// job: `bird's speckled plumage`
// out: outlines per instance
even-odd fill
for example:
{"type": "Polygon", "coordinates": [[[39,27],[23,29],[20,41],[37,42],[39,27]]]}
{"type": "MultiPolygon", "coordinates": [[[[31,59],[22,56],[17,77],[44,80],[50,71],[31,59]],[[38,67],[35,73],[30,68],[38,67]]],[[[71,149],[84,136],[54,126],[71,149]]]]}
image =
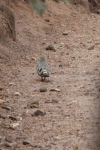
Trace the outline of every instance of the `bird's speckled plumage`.
{"type": "Polygon", "coordinates": [[[45,58],[46,57],[42,56],[39,63],[37,65],[37,72],[39,76],[41,76],[42,81],[43,80],[47,77],[49,77],[50,73],[50,69],[48,65],[45,60],[45,58]]]}

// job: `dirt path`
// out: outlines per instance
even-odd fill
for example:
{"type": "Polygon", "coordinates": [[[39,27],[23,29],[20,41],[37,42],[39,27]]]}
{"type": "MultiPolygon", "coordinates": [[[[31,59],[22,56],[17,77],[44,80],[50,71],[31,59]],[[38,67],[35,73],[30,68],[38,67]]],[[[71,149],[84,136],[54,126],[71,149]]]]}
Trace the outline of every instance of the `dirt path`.
{"type": "Polygon", "coordinates": [[[48,9],[41,19],[36,13],[32,13],[27,7],[21,4],[13,9],[16,19],[17,40],[16,44],[10,41],[4,45],[0,45],[0,68],[1,96],[0,103],[4,100],[5,104],[11,108],[7,110],[0,106],[1,116],[5,116],[5,118],[0,117],[1,138],[3,142],[1,145],[1,149],[6,150],[10,149],[23,150],[35,150],[39,149],[44,150],[100,150],[100,76],[100,15],[94,14],[85,14],[84,10],[81,6],[79,7],[65,6],[63,2],[57,5],[53,2],[48,1],[49,5],[48,9]],[[39,60],[41,55],[44,55],[51,69],[51,74],[48,82],[41,82],[36,70],[36,66],[39,60]],[[38,108],[26,108],[28,104],[32,103],[36,100],[39,104],[38,108]],[[56,52],[46,50],[47,45],[54,45],[56,52]],[[42,116],[33,116],[37,109],[43,112],[42,116]],[[8,126],[14,123],[18,123],[16,128],[13,129],[8,126]],[[46,88],[47,92],[39,92],[40,88],[46,88]],[[51,91],[51,89],[58,89],[61,91],[51,91]],[[15,92],[19,92],[20,96],[16,96],[15,92]],[[15,117],[17,120],[12,119],[9,115],[15,117]],[[6,146],[12,143],[11,148],[6,146]],[[46,23],[45,18],[50,21],[46,23]],[[30,143],[30,144],[24,142],[26,141],[30,143]]]}

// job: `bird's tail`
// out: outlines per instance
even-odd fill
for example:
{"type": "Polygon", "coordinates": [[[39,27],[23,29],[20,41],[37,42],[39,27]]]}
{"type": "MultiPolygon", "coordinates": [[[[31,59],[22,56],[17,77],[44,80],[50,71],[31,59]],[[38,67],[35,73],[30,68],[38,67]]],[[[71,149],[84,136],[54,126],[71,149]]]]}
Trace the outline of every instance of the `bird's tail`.
{"type": "Polygon", "coordinates": [[[49,76],[49,74],[47,70],[45,69],[41,70],[43,71],[43,75],[46,76],[50,77],[49,76]]]}

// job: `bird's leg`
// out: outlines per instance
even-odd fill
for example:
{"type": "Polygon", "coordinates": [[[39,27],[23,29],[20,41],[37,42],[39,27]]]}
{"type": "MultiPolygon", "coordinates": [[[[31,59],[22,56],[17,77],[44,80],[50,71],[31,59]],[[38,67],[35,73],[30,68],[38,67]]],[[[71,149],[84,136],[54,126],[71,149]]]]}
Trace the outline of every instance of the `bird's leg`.
{"type": "Polygon", "coordinates": [[[47,77],[44,77],[44,81],[46,78],[47,77]]]}
{"type": "Polygon", "coordinates": [[[43,77],[41,77],[41,81],[43,81],[43,77]]]}
{"type": "Polygon", "coordinates": [[[46,80],[44,79],[47,77],[41,77],[41,80],[42,82],[46,80]]]}

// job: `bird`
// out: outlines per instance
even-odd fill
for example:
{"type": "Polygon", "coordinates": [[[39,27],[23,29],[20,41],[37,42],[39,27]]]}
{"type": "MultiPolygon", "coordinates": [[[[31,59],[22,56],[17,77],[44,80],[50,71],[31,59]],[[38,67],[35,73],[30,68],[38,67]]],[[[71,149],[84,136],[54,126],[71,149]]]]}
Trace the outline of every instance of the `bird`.
{"type": "Polygon", "coordinates": [[[40,77],[41,77],[41,81],[44,81],[46,77],[49,77],[50,73],[50,69],[46,61],[44,56],[41,56],[40,61],[37,65],[37,72],[40,77]]]}

